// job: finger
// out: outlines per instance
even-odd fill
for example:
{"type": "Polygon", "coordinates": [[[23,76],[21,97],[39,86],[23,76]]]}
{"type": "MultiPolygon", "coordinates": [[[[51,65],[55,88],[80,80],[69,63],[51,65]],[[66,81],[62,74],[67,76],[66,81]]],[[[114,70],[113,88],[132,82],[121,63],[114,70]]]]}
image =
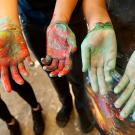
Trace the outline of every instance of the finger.
{"type": "Polygon", "coordinates": [[[59,72],[63,70],[64,66],[64,60],[60,60],[59,62],[58,69],[57,69],[49,74],[51,76],[49,77],[54,77],[58,76],[59,72]]]}
{"type": "Polygon", "coordinates": [[[61,77],[65,75],[69,74],[70,71],[72,67],[72,61],[68,56],[65,60],[65,66],[62,71],[59,72],[58,77],[61,77]]]}
{"type": "Polygon", "coordinates": [[[135,108],[134,111],[132,115],[132,118],[135,122],[135,108]]]}
{"type": "Polygon", "coordinates": [[[26,59],[27,62],[29,66],[34,66],[34,62],[29,55],[26,59]]]}
{"type": "Polygon", "coordinates": [[[21,50],[20,56],[21,60],[22,60],[28,56],[29,56],[29,52],[26,44],[24,40],[22,38],[22,42],[21,40],[22,36],[19,35],[18,38],[21,38],[19,40],[21,41],[18,41],[18,45],[19,43],[21,47],[22,52],[21,50]]]}
{"type": "Polygon", "coordinates": [[[107,92],[108,92],[106,87],[105,80],[103,72],[103,68],[102,67],[98,67],[100,68],[97,68],[97,75],[99,88],[100,94],[103,95],[107,94],[107,92]]]}
{"type": "Polygon", "coordinates": [[[88,72],[90,79],[92,90],[96,93],[97,93],[99,89],[98,85],[97,72],[96,68],[91,68],[91,70],[88,70],[88,72]]]}
{"type": "Polygon", "coordinates": [[[114,89],[114,93],[116,93],[116,94],[121,92],[128,84],[129,83],[129,79],[127,75],[125,73],[124,75],[118,84],[114,89]]]}
{"type": "Polygon", "coordinates": [[[20,75],[16,66],[14,65],[13,64],[10,68],[12,77],[15,82],[20,85],[24,84],[24,81],[20,75]]]}
{"type": "Polygon", "coordinates": [[[28,73],[23,63],[22,62],[18,64],[18,68],[20,73],[25,76],[28,76],[28,73]]]}
{"type": "Polygon", "coordinates": [[[4,88],[7,92],[11,92],[12,90],[9,78],[8,69],[7,67],[1,66],[1,80],[4,88]]]}
{"type": "Polygon", "coordinates": [[[84,40],[81,46],[81,50],[82,62],[82,71],[85,72],[87,71],[90,66],[91,59],[90,58],[90,49],[88,45],[86,43],[85,45],[85,40],[84,40]]]}
{"type": "Polygon", "coordinates": [[[127,103],[123,109],[120,113],[121,117],[126,118],[128,117],[131,112],[132,114],[133,109],[134,111],[135,105],[135,100],[134,102],[135,98],[135,89],[127,103]]]}
{"type": "Polygon", "coordinates": [[[51,61],[52,63],[52,58],[51,57],[47,55],[45,58],[41,58],[41,63],[45,65],[50,65],[51,61]]]}
{"type": "Polygon", "coordinates": [[[57,69],[58,65],[58,58],[57,60],[56,58],[52,60],[52,64],[49,66],[45,65],[47,66],[43,66],[43,69],[47,71],[55,71],[53,70],[57,69]]]}
{"type": "Polygon", "coordinates": [[[115,62],[116,64],[115,60],[111,60],[107,62],[104,67],[105,80],[107,83],[111,83],[112,81],[112,72],[114,71],[115,67],[115,62]]]}
{"type": "Polygon", "coordinates": [[[125,90],[117,100],[116,100],[114,104],[116,108],[121,108],[122,106],[128,99],[131,95],[134,89],[134,86],[130,83],[125,90]]]}

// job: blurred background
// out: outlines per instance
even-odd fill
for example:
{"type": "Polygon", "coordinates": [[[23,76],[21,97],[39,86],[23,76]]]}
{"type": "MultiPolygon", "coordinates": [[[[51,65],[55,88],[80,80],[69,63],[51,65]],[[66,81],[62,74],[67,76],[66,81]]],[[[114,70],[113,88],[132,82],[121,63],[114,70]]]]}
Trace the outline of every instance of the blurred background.
{"type": "MultiPolygon", "coordinates": [[[[79,125],[78,116],[75,109],[72,112],[71,118],[68,124],[65,128],[62,129],[57,126],[55,120],[56,114],[60,108],[61,106],[55,91],[50,81],[47,76],[44,72],[41,67],[37,61],[35,61],[35,66],[33,67],[27,67],[27,68],[29,72],[30,73],[28,78],[26,79],[29,81],[33,88],[35,93],[38,100],[41,104],[43,109],[43,113],[44,119],[46,123],[46,127],[44,135],[84,135],[80,130],[79,125]]],[[[33,131],[33,127],[31,112],[29,105],[17,95],[14,91],[9,94],[10,93],[7,93],[0,87],[1,98],[4,100],[8,107],[10,111],[20,123],[23,135],[34,135],[33,131]]],[[[5,123],[0,119],[0,135],[9,135],[9,132],[5,123]]],[[[93,131],[86,135],[100,135],[96,129],[93,129],[93,131]]]]}

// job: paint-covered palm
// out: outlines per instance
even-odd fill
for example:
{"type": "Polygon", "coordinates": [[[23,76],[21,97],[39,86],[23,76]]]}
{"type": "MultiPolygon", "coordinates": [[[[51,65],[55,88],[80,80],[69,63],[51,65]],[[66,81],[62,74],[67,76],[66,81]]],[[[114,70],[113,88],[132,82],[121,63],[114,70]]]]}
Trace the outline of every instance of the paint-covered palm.
{"type": "Polygon", "coordinates": [[[27,76],[28,74],[23,63],[24,59],[28,58],[27,59],[30,63],[31,61],[29,55],[29,53],[23,37],[20,28],[14,24],[13,24],[6,19],[7,20],[0,20],[0,68],[1,80],[5,90],[9,92],[13,89],[12,88],[10,82],[8,71],[10,69],[11,74],[13,79],[16,83],[21,85],[22,83],[23,85],[24,81],[20,75],[20,73],[23,75],[27,76]]]}
{"type": "MultiPolygon", "coordinates": [[[[115,107],[118,108],[122,108],[122,111],[120,113],[121,117],[126,118],[134,111],[135,111],[135,52],[134,51],[130,58],[128,63],[124,74],[121,80],[116,87],[115,86],[114,92],[117,94],[121,92],[120,96],[115,102],[115,107]]],[[[135,121],[135,112],[133,114],[133,118],[135,121]]]]}
{"type": "Polygon", "coordinates": [[[48,27],[47,32],[47,55],[45,59],[43,57],[42,62],[45,66],[42,68],[45,69],[47,71],[53,71],[50,74],[51,77],[59,76],[60,77],[64,75],[68,74],[71,68],[72,62],[70,58],[71,54],[71,53],[75,52],[77,48],[76,47],[76,41],[74,33],[71,30],[68,26],[67,24],[61,22],[57,22],[57,23],[52,24],[48,27]]]}
{"type": "Polygon", "coordinates": [[[116,51],[117,49],[116,44],[116,40],[115,33],[111,24],[109,23],[101,24],[103,23],[97,23],[95,27],[89,32],[82,43],[81,48],[83,69],[83,73],[84,72],[88,71],[91,84],[93,91],[102,95],[106,95],[110,89],[110,88],[106,85],[111,84],[112,79],[112,75],[111,74],[115,67],[116,59],[116,51]]]}

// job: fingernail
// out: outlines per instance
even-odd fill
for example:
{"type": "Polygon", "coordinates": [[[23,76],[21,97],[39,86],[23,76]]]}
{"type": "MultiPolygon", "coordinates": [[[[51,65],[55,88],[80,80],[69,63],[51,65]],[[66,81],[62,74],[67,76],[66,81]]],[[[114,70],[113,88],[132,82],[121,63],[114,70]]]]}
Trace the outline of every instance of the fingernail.
{"type": "Polygon", "coordinates": [[[64,74],[58,74],[58,77],[60,77],[64,76],[64,74]]]}
{"type": "Polygon", "coordinates": [[[24,83],[24,81],[22,81],[18,82],[19,85],[23,85],[24,83]]]}
{"type": "Polygon", "coordinates": [[[52,77],[56,77],[58,76],[50,73],[49,76],[52,77]]]}
{"type": "Polygon", "coordinates": [[[46,66],[43,66],[43,70],[46,70],[47,69],[46,66]]]}
{"type": "Polygon", "coordinates": [[[10,89],[11,90],[5,90],[9,93],[11,93],[12,90],[10,89]]]}
{"type": "Polygon", "coordinates": [[[53,75],[51,74],[49,74],[49,77],[53,77],[53,75]]]}
{"type": "Polygon", "coordinates": [[[30,62],[29,66],[30,65],[32,67],[36,64],[34,62],[30,62]]]}
{"type": "Polygon", "coordinates": [[[22,75],[27,76],[29,75],[29,73],[25,73],[22,75]]]}
{"type": "Polygon", "coordinates": [[[120,108],[120,106],[118,102],[116,101],[114,104],[115,108],[118,108],[116,109],[120,108]]]}
{"type": "Polygon", "coordinates": [[[117,94],[118,94],[118,89],[116,88],[114,88],[114,93],[117,94]]]}
{"type": "Polygon", "coordinates": [[[82,68],[82,72],[84,72],[84,68],[82,68]]]}
{"type": "Polygon", "coordinates": [[[135,122],[135,111],[132,116],[132,118],[135,122]]]}
{"type": "Polygon", "coordinates": [[[45,60],[43,59],[45,58],[41,58],[41,61],[45,60]]]}

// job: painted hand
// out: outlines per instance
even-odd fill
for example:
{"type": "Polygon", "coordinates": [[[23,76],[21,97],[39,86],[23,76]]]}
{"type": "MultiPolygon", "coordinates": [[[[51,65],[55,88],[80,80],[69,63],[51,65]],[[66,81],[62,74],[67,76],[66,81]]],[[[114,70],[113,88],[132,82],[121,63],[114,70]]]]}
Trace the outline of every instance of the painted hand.
{"type": "Polygon", "coordinates": [[[81,48],[83,69],[83,73],[84,72],[88,71],[92,88],[95,93],[100,93],[98,94],[104,95],[108,93],[109,89],[108,87],[107,87],[109,83],[110,85],[112,80],[112,76],[111,74],[115,67],[116,59],[116,51],[117,49],[116,44],[116,40],[115,33],[111,24],[109,23],[97,23],[94,29],[89,32],[86,37],[82,43],[81,48]]]}
{"type": "Polygon", "coordinates": [[[46,58],[42,58],[41,60],[43,64],[44,64],[43,69],[47,71],[53,71],[49,73],[50,77],[56,77],[56,76],[60,77],[64,75],[67,75],[70,71],[72,64],[72,62],[70,58],[71,54],[71,53],[75,52],[77,48],[76,47],[76,41],[74,33],[71,30],[65,23],[61,23],[55,23],[50,25],[47,30],[47,54],[46,58]]]}
{"type": "MultiPolygon", "coordinates": [[[[126,118],[134,111],[135,111],[135,56],[135,52],[133,52],[132,56],[131,56],[126,68],[125,72],[121,80],[118,84],[114,89],[114,91],[116,94],[122,92],[120,95],[120,97],[116,100],[114,104],[116,108],[122,108],[122,111],[120,113],[121,117],[126,118]]],[[[135,121],[135,112],[133,114],[133,118],[135,121]]]]}
{"type": "Polygon", "coordinates": [[[0,70],[1,80],[5,90],[8,92],[10,92],[12,89],[10,82],[9,75],[9,68],[12,76],[12,79],[18,84],[22,85],[24,82],[24,81],[20,75],[20,73],[25,76],[29,75],[28,74],[23,63],[23,61],[25,58],[30,62],[28,63],[32,63],[31,59],[30,58],[29,53],[22,35],[21,33],[21,29],[17,26],[14,24],[10,24],[12,23],[8,21],[8,19],[3,20],[5,21],[1,20],[0,21],[0,70]]]}

